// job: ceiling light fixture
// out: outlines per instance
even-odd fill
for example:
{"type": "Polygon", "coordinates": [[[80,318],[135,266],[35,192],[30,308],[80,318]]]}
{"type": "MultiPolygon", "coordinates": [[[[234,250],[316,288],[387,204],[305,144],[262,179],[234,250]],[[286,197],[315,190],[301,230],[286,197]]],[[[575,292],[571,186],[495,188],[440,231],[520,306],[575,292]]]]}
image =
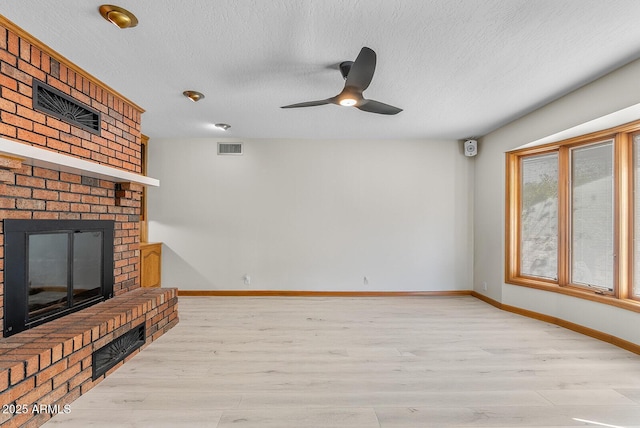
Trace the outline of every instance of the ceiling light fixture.
{"type": "Polygon", "coordinates": [[[196,102],[204,98],[204,94],[200,93],[201,92],[191,90],[183,91],[183,95],[191,100],[191,101],[196,102]]]}
{"type": "Polygon", "coordinates": [[[336,97],[339,105],[348,107],[357,105],[358,101],[362,99],[362,94],[356,89],[349,87],[345,87],[341,93],[336,97]]]}
{"type": "Polygon", "coordinates": [[[132,13],[127,10],[117,6],[113,5],[102,5],[99,7],[99,11],[102,17],[116,26],[121,29],[131,28],[137,26],[138,20],[132,13]]]}
{"type": "Polygon", "coordinates": [[[231,126],[227,124],[223,123],[218,123],[214,125],[215,127],[224,131],[227,131],[231,126]]]}
{"type": "Polygon", "coordinates": [[[354,106],[357,102],[358,101],[352,98],[344,98],[339,101],[339,104],[343,106],[354,106]]]}

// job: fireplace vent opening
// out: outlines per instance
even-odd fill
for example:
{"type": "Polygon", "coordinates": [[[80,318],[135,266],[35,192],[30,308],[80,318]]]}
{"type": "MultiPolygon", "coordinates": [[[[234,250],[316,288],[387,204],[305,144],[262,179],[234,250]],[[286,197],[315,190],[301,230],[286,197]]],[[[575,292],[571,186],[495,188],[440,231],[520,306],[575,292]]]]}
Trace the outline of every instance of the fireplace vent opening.
{"type": "Polygon", "coordinates": [[[44,83],[34,79],[33,84],[33,106],[35,110],[38,110],[56,117],[66,122],[79,127],[94,134],[100,135],[101,125],[101,116],[99,112],[83,104],[66,94],[44,83]]]}
{"type": "Polygon", "coordinates": [[[137,349],[141,347],[145,342],[145,322],[137,327],[122,335],[93,353],[93,372],[92,379],[95,380],[128,356],[137,349]]]}

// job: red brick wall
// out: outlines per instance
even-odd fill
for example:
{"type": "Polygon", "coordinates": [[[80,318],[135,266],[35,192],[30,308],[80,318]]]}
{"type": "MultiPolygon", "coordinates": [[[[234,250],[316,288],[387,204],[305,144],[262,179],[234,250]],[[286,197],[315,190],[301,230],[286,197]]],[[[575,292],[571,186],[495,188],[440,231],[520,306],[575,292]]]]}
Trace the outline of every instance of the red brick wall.
{"type": "Polygon", "coordinates": [[[57,151],[137,173],[141,173],[141,134],[140,130],[141,110],[87,78],[51,56],[10,30],[0,26],[0,136],[57,151]],[[95,135],[51,116],[32,110],[32,84],[34,78],[44,82],[96,110],[102,113],[101,135],[95,135]]]}
{"type": "MultiPolygon", "coordinates": [[[[0,136],[135,173],[141,173],[141,138],[140,123],[142,110],[73,65],[65,63],[63,58],[15,26],[0,19],[0,136]],[[101,135],[93,134],[59,119],[33,109],[33,79],[42,81],[101,113],[101,135]]],[[[8,218],[39,219],[96,219],[115,220],[114,271],[114,294],[120,294],[139,287],[139,223],[141,186],[130,183],[118,183],[26,165],[0,171],[0,220],[8,218]]],[[[3,305],[4,239],[0,229],[0,321],[4,320],[3,305]]]]}

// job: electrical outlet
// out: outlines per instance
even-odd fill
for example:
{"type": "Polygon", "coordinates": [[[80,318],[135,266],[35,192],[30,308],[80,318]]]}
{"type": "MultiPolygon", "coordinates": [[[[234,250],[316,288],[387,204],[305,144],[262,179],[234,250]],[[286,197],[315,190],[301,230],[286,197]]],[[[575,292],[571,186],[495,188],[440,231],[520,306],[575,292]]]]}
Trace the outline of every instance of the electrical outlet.
{"type": "Polygon", "coordinates": [[[487,283],[485,280],[482,284],[484,292],[485,290],[486,292],[488,288],[487,283]]]}
{"type": "Polygon", "coordinates": [[[248,274],[243,277],[244,283],[246,285],[250,285],[251,283],[251,278],[248,274]]]}
{"type": "Polygon", "coordinates": [[[365,275],[363,279],[363,284],[366,285],[368,285],[369,281],[367,277],[365,275]]]}

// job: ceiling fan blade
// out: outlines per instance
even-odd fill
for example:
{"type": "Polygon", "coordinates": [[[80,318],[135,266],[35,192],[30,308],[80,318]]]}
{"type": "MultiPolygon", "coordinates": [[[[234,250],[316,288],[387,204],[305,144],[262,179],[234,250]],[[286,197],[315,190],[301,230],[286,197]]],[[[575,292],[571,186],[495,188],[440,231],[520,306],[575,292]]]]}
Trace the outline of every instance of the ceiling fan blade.
{"type": "Polygon", "coordinates": [[[288,108],[309,107],[322,105],[334,103],[332,102],[333,98],[329,98],[329,99],[320,100],[304,102],[289,105],[285,106],[281,106],[281,108],[288,108]]]}
{"type": "Polygon", "coordinates": [[[353,87],[363,91],[369,86],[374,74],[376,66],[376,55],[374,51],[367,47],[363,47],[358,56],[352,65],[346,79],[345,87],[353,87]]]}
{"type": "Polygon", "coordinates": [[[356,105],[357,108],[364,111],[381,114],[390,115],[394,115],[404,110],[378,101],[372,100],[363,100],[363,102],[356,105]]]}

